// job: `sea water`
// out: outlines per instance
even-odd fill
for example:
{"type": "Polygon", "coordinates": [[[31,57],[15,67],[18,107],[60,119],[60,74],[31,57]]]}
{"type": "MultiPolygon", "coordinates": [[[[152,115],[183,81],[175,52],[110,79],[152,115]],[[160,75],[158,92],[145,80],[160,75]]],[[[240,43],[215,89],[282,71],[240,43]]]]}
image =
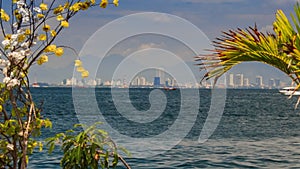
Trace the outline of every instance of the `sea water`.
{"type": "MultiPolygon", "coordinates": [[[[197,115],[195,119],[191,121],[192,127],[183,139],[174,146],[166,151],[162,151],[153,156],[146,156],[141,158],[133,156],[129,157],[123,156],[133,169],[140,168],[154,169],[159,168],[177,169],[178,168],[300,168],[300,109],[293,109],[298,98],[293,98],[289,99],[285,96],[281,95],[278,90],[228,89],[226,93],[225,106],[220,122],[210,138],[205,143],[199,143],[198,139],[211,106],[211,90],[207,89],[200,89],[200,102],[197,115]]],[[[193,98],[181,97],[182,90],[189,90],[194,93],[197,89],[183,89],[172,91],[165,91],[161,89],[130,89],[128,94],[127,89],[118,89],[114,90],[118,95],[129,94],[129,100],[123,100],[128,104],[132,105],[139,113],[151,109],[151,103],[156,103],[149,100],[149,96],[153,90],[161,90],[159,94],[163,94],[166,99],[165,107],[162,113],[152,121],[144,123],[128,120],[119,113],[115,105],[110,89],[98,88],[94,89],[88,88],[76,89],[82,96],[89,98],[89,93],[95,93],[98,108],[107,123],[121,134],[134,138],[151,138],[169,130],[171,126],[175,124],[180,112],[181,108],[182,99],[186,99],[194,105],[193,98]]],[[[53,129],[44,129],[40,140],[53,136],[57,133],[66,131],[71,128],[75,124],[81,122],[78,118],[74,107],[71,88],[33,88],[32,91],[37,104],[42,104],[44,117],[51,119],[53,125],[53,129]]],[[[60,149],[56,148],[53,153],[49,155],[46,149],[42,152],[36,151],[30,158],[29,168],[60,168],[60,160],[62,153],[60,149]]],[[[144,142],[142,146],[147,150],[148,143],[144,142]]],[[[148,114],[137,114],[136,116],[146,117],[148,114]]],[[[122,141],[117,143],[122,146],[122,141]]],[[[150,146],[148,151],[153,151],[150,146]]],[[[84,101],[88,104],[88,99],[84,101]]],[[[124,144],[125,149],[128,144],[124,144]]],[[[118,168],[123,168],[121,164],[118,168]]]]}

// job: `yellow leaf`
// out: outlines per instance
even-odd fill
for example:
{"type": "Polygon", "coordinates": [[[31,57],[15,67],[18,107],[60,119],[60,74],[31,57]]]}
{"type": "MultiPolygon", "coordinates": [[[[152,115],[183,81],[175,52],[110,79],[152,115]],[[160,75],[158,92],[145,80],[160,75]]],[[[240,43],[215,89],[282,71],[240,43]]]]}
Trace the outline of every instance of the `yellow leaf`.
{"type": "Polygon", "coordinates": [[[58,6],[58,7],[54,9],[53,13],[56,15],[56,14],[61,13],[64,11],[64,7],[61,5],[58,6]]]}
{"type": "Polygon", "coordinates": [[[56,50],[56,45],[52,44],[52,45],[47,46],[44,51],[45,52],[55,52],[56,50]]]}
{"type": "Polygon", "coordinates": [[[75,65],[76,67],[81,66],[82,66],[82,62],[81,61],[77,59],[76,61],[75,59],[75,65]]]}
{"type": "Polygon", "coordinates": [[[82,66],[78,66],[76,70],[79,72],[84,72],[85,70],[82,66]]]}
{"type": "Polygon", "coordinates": [[[46,25],[48,24],[44,25],[43,30],[43,31],[48,32],[50,29],[50,25],[46,25]]]}
{"type": "Polygon", "coordinates": [[[30,35],[31,34],[31,30],[30,29],[26,29],[25,31],[25,35],[30,35]]]}
{"type": "Polygon", "coordinates": [[[47,4],[43,3],[41,3],[40,6],[41,10],[46,11],[48,8],[47,4]]]}
{"type": "Polygon", "coordinates": [[[107,4],[108,4],[108,0],[102,0],[100,4],[100,7],[105,8],[106,8],[107,4]]]}
{"type": "Polygon", "coordinates": [[[70,10],[76,12],[80,10],[80,8],[81,2],[78,2],[74,4],[70,7],[70,10]]]}
{"type": "Polygon", "coordinates": [[[48,62],[48,56],[46,55],[42,55],[37,61],[38,66],[39,65],[43,65],[41,64],[48,62]]]}
{"type": "Polygon", "coordinates": [[[119,6],[119,0],[113,0],[113,4],[117,7],[119,6]]]}
{"type": "Polygon", "coordinates": [[[55,51],[55,55],[57,56],[61,56],[65,53],[64,52],[63,48],[57,48],[55,51]]]}
{"type": "Polygon", "coordinates": [[[50,33],[52,37],[55,37],[57,34],[55,30],[51,30],[50,33]]]}
{"type": "Polygon", "coordinates": [[[39,19],[44,18],[44,15],[42,14],[37,14],[37,16],[39,19]]]}
{"type": "Polygon", "coordinates": [[[66,21],[61,21],[61,26],[65,28],[69,27],[69,23],[66,21]]]}
{"type": "Polygon", "coordinates": [[[81,73],[82,78],[85,78],[89,76],[89,72],[86,70],[81,73]]]}
{"type": "Polygon", "coordinates": [[[64,18],[62,15],[59,15],[56,17],[57,21],[61,21],[65,19],[64,18]]]}
{"type": "Polygon", "coordinates": [[[38,39],[41,41],[45,41],[47,37],[45,34],[40,34],[42,35],[39,35],[38,39]]]}

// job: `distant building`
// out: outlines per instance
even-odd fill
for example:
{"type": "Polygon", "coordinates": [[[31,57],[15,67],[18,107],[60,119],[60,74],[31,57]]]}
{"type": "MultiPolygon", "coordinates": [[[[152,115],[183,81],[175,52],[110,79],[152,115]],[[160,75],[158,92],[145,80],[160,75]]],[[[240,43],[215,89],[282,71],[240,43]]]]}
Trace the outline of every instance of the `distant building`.
{"type": "Polygon", "coordinates": [[[161,85],[160,81],[160,77],[154,77],[154,87],[160,87],[161,85]]]}
{"type": "Polygon", "coordinates": [[[96,79],[96,85],[101,86],[102,84],[102,80],[100,79],[96,79]]]}
{"type": "Polygon", "coordinates": [[[275,82],[275,87],[278,88],[280,87],[280,82],[281,84],[280,79],[276,79],[274,80],[275,82]]]}
{"type": "Polygon", "coordinates": [[[256,81],[255,86],[259,88],[263,88],[263,77],[261,76],[256,76],[256,81]]]}
{"type": "Polygon", "coordinates": [[[268,87],[270,89],[275,88],[275,81],[272,77],[270,80],[269,78],[268,87]]]}
{"type": "Polygon", "coordinates": [[[173,78],[171,81],[170,86],[177,86],[177,81],[173,78]]]}
{"type": "Polygon", "coordinates": [[[146,84],[146,78],[144,77],[140,77],[140,84],[141,86],[145,86],[146,84]]]}
{"type": "Polygon", "coordinates": [[[111,81],[105,81],[104,84],[104,86],[111,86],[111,84],[112,86],[111,81]]]}
{"type": "Polygon", "coordinates": [[[230,73],[232,74],[229,74],[229,80],[228,87],[233,88],[234,86],[234,74],[230,73]]]}
{"type": "Polygon", "coordinates": [[[243,87],[244,85],[244,78],[243,74],[236,74],[235,78],[236,76],[235,80],[234,78],[235,82],[234,84],[235,86],[236,87],[243,87]]]}
{"type": "Polygon", "coordinates": [[[249,78],[244,78],[243,86],[247,88],[251,86],[250,85],[249,78]]]}

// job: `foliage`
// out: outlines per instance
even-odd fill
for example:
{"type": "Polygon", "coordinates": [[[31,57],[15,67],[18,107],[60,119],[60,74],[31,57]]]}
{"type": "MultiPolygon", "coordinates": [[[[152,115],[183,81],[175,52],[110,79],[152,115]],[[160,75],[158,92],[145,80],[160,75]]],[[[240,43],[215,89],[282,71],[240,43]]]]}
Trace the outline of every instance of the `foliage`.
{"type": "MultiPolygon", "coordinates": [[[[122,158],[118,153],[116,144],[112,141],[108,135],[108,133],[100,129],[96,129],[97,125],[96,123],[85,130],[77,134],[74,130],[70,130],[65,133],[60,133],[53,137],[46,140],[49,147],[50,154],[54,148],[56,143],[62,143],[61,149],[64,151],[64,155],[61,161],[61,166],[64,168],[85,168],[89,167],[94,169],[98,169],[99,167],[104,168],[117,167],[119,158],[127,168],[130,168],[126,162],[122,158]]],[[[83,125],[74,125],[75,129],[83,125]]],[[[122,150],[127,153],[123,148],[122,150]]]]}
{"type": "Polygon", "coordinates": [[[227,32],[223,32],[223,35],[212,43],[215,47],[211,54],[198,56],[195,61],[203,61],[199,63],[200,69],[209,69],[208,73],[206,73],[203,79],[209,79],[216,76],[216,80],[226,72],[236,65],[243,62],[250,62],[255,61],[264,63],[272,66],[280,70],[289,76],[297,85],[297,90],[300,86],[300,13],[300,7],[298,3],[294,7],[295,15],[291,14],[292,22],[286,17],[282,10],[278,10],[276,14],[276,19],[273,24],[274,33],[263,33],[258,30],[256,26],[245,29],[230,30],[227,32]]]}
{"type": "MultiPolygon", "coordinates": [[[[0,46],[0,70],[3,80],[0,84],[0,168],[26,168],[28,161],[28,154],[32,153],[35,147],[42,149],[42,143],[32,139],[35,137],[40,136],[42,127],[51,127],[53,123],[48,119],[43,119],[41,115],[42,109],[42,103],[37,104],[33,100],[30,90],[28,74],[32,65],[42,65],[48,62],[48,56],[54,56],[61,57],[64,53],[66,46],[54,44],[55,39],[61,34],[62,30],[70,26],[69,22],[71,18],[81,11],[84,11],[93,6],[99,6],[104,8],[110,3],[106,0],[101,0],[99,3],[94,0],[67,0],[63,1],[25,0],[0,0],[0,38],[2,42],[2,46],[0,46]]],[[[88,76],[88,72],[82,65],[81,61],[77,58],[75,65],[83,78],[88,76]]],[[[118,0],[113,0],[112,4],[118,7],[118,0]]]]}

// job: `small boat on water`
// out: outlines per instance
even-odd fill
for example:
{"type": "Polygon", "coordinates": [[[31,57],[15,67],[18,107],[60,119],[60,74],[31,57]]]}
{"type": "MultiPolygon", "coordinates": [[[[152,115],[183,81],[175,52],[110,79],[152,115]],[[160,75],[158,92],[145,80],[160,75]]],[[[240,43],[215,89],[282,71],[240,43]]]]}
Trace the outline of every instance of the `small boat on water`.
{"type": "Polygon", "coordinates": [[[281,89],[280,88],[279,92],[285,95],[289,95],[290,96],[295,95],[300,96],[300,91],[295,89],[297,88],[295,87],[285,87],[281,89]]]}
{"type": "Polygon", "coordinates": [[[35,81],[32,85],[32,87],[40,87],[40,85],[36,82],[35,81]]]}
{"type": "Polygon", "coordinates": [[[163,89],[168,91],[171,90],[176,90],[176,88],[174,87],[164,87],[163,89]]]}

